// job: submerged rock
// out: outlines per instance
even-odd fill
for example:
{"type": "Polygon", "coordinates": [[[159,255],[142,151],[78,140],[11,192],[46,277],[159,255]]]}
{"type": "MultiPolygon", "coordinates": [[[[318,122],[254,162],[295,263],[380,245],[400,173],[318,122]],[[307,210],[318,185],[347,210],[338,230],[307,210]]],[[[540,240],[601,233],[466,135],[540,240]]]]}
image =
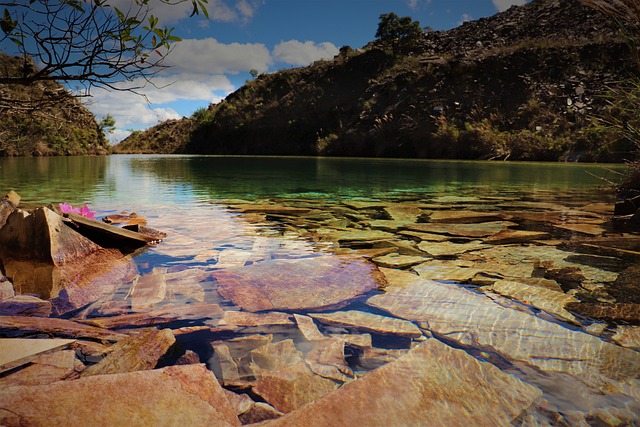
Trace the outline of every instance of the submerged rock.
{"type": "Polygon", "coordinates": [[[484,296],[456,286],[427,280],[403,271],[385,272],[390,284],[385,294],[373,296],[366,303],[404,319],[425,323],[433,334],[456,342],[460,345],[497,353],[508,359],[527,363],[545,371],[563,372],[573,375],[586,384],[600,390],[609,390],[613,387],[632,387],[634,393],[640,396],[639,372],[640,368],[640,354],[604,341],[591,335],[571,330],[527,313],[498,305],[484,296]]]}
{"type": "Polygon", "coordinates": [[[26,316],[47,317],[51,315],[52,309],[52,305],[50,301],[46,301],[31,295],[16,295],[14,297],[0,301],[0,315],[5,316],[16,316],[14,315],[26,316]]]}
{"type": "Polygon", "coordinates": [[[3,407],[0,411],[0,425],[84,425],[89,421],[95,425],[132,425],[147,426],[168,425],[203,426],[239,426],[240,422],[213,374],[202,365],[171,366],[157,370],[94,376],[71,381],[62,381],[40,386],[13,386],[0,389],[0,399],[3,407]]]}
{"type": "Polygon", "coordinates": [[[153,369],[159,360],[175,342],[175,338],[170,329],[159,330],[151,328],[133,334],[127,338],[120,341],[114,345],[111,351],[101,362],[86,369],[82,374],[83,377],[94,375],[110,374],[153,369]]]}
{"type": "Polygon", "coordinates": [[[531,286],[522,283],[503,280],[494,283],[490,288],[491,290],[509,298],[517,300],[553,314],[573,323],[578,323],[576,318],[564,308],[568,303],[576,303],[579,301],[574,297],[566,294],[562,292],[554,291],[539,287],[531,286]]]}
{"type": "Polygon", "coordinates": [[[270,404],[280,411],[289,412],[332,392],[338,388],[338,383],[315,374],[304,360],[301,353],[295,347],[292,340],[288,339],[277,343],[273,343],[249,352],[249,365],[257,380],[252,390],[270,404]]]}
{"type": "Polygon", "coordinates": [[[16,385],[36,385],[49,384],[58,381],[75,378],[85,367],[83,363],[76,358],[76,352],[72,350],[63,350],[41,355],[30,361],[29,365],[7,376],[0,378],[0,388],[16,385]]]}
{"type": "Polygon", "coordinates": [[[328,255],[310,258],[272,260],[253,264],[245,267],[213,271],[212,276],[218,281],[218,293],[243,309],[251,312],[271,310],[305,310],[320,311],[340,308],[368,292],[384,286],[384,278],[374,265],[360,258],[328,255]]]}
{"type": "Polygon", "coordinates": [[[0,353],[0,373],[1,373],[28,363],[38,356],[44,353],[65,348],[66,348],[76,340],[70,339],[32,339],[10,338],[0,338],[0,347],[2,350],[0,353]]]}
{"type": "Polygon", "coordinates": [[[461,350],[456,350],[434,339],[430,339],[397,360],[368,373],[361,378],[345,385],[339,390],[278,419],[266,422],[265,426],[333,426],[350,425],[373,426],[420,425],[473,426],[509,426],[535,402],[542,394],[540,390],[504,373],[488,363],[479,361],[461,350]]]}
{"type": "Polygon", "coordinates": [[[413,323],[405,320],[387,317],[360,311],[351,310],[349,311],[341,311],[332,313],[310,314],[311,317],[327,325],[349,327],[365,332],[386,335],[401,336],[411,338],[416,338],[422,336],[421,330],[413,323]]]}
{"type": "Polygon", "coordinates": [[[619,321],[640,324],[640,304],[616,303],[583,303],[575,302],[567,305],[566,308],[571,311],[578,314],[595,319],[602,320],[619,321]]]}

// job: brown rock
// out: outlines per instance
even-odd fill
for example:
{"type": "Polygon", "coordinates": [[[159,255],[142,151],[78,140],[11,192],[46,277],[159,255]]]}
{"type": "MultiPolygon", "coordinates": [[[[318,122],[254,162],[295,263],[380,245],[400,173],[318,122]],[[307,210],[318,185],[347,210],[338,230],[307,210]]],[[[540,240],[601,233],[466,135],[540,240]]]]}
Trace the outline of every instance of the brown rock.
{"type": "Polygon", "coordinates": [[[27,364],[40,355],[49,352],[66,348],[75,341],[68,339],[31,339],[9,338],[0,338],[0,366],[0,373],[27,364]]]}
{"type": "Polygon", "coordinates": [[[15,293],[13,285],[9,280],[0,273],[0,301],[3,301],[7,299],[15,297],[15,293]]]}
{"type": "Polygon", "coordinates": [[[406,229],[413,231],[447,235],[454,236],[458,236],[474,238],[483,238],[497,233],[511,226],[518,225],[514,223],[505,221],[497,221],[493,222],[489,222],[476,224],[446,224],[424,223],[408,225],[406,229]]]}
{"type": "Polygon", "coordinates": [[[151,326],[171,323],[180,320],[192,320],[208,318],[212,319],[221,318],[224,312],[217,304],[194,304],[192,305],[173,306],[168,305],[156,310],[144,313],[136,313],[117,316],[93,318],[94,319],[78,320],[82,323],[108,329],[116,329],[145,326],[151,326]]]}
{"type": "Polygon", "coordinates": [[[231,355],[228,346],[225,344],[211,344],[214,351],[213,356],[209,359],[209,363],[217,378],[223,381],[224,383],[237,381],[241,378],[238,366],[237,364],[231,355]]]}
{"type": "Polygon", "coordinates": [[[270,404],[280,411],[289,412],[303,405],[329,393],[338,388],[338,383],[321,377],[315,374],[304,361],[301,354],[295,347],[292,340],[288,339],[277,343],[270,344],[252,351],[248,354],[249,364],[257,380],[252,390],[270,404]]]}
{"type": "Polygon", "coordinates": [[[278,419],[264,423],[268,426],[337,426],[342,425],[381,426],[405,425],[410,426],[424,425],[427,419],[429,425],[456,426],[509,426],[535,402],[542,394],[539,389],[523,383],[511,375],[505,374],[491,364],[479,361],[461,350],[456,350],[431,338],[394,362],[368,373],[360,379],[347,384],[337,391],[278,419]]]}
{"type": "Polygon", "coordinates": [[[468,252],[480,250],[485,248],[488,246],[479,241],[472,241],[465,243],[439,242],[422,242],[418,245],[419,249],[430,255],[435,257],[442,256],[454,256],[468,252]]]}
{"type": "Polygon", "coordinates": [[[433,212],[430,216],[430,222],[435,223],[462,224],[483,223],[487,222],[500,221],[504,219],[504,216],[498,213],[486,212],[479,212],[460,210],[454,211],[439,211],[433,212]]]}
{"type": "Polygon", "coordinates": [[[82,374],[83,377],[95,375],[111,374],[153,369],[159,360],[175,342],[175,338],[170,329],[159,330],[150,328],[131,335],[115,344],[110,352],[101,362],[86,369],[82,374]]]}
{"type": "Polygon", "coordinates": [[[424,262],[427,258],[418,256],[414,256],[400,255],[396,253],[392,253],[386,255],[374,258],[372,260],[375,264],[381,267],[392,268],[406,268],[424,262]]]}
{"type": "Polygon", "coordinates": [[[573,323],[578,323],[577,319],[564,308],[567,304],[579,302],[576,298],[563,292],[554,291],[540,287],[530,286],[518,282],[503,280],[498,280],[491,286],[491,290],[511,299],[517,300],[553,314],[573,323]]]}
{"type": "Polygon", "coordinates": [[[618,303],[571,303],[566,305],[566,309],[570,311],[581,315],[587,317],[600,320],[621,321],[637,324],[640,324],[640,304],[618,303]]]}
{"type": "Polygon", "coordinates": [[[252,327],[274,325],[293,325],[294,323],[289,314],[277,312],[271,312],[262,314],[256,313],[232,311],[225,311],[224,316],[219,325],[234,325],[240,327],[252,327]]]}
{"type": "Polygon", "coordinates": [[[547,239],[550,237],[550,233],[532,231],[518,230],[506,229],[488,237],[483,240],[485,243],[496,244],[502,244],[521,243],[547,239]]]}
{"type": "Polygon", "coordinates": [[[76,352],[72,350],[63,350],[41,355],[33,359],[28,366],[0,379],[0,388],[16,385],[36,385],[49,384],[58,381],[75,378],[86,367],[76,357],[76,352]]]}
{"type": "Polygon", "coordinates": [[[614,283],[607,287],[607,291],[620,302],[640,304],[640,265],[633,265],[623,270],[614,283]]]}
{"type": "Polygon", "coordinates": [[[612,340],[624,347],[640,350],[640,326],[617,325],[616,329],[616,333],[612,336],[612,340]]]}
{"type": "Polygon", "coordinates": [[[329,313],[310,314],[310,316],[324,324],[354,328],[361,331],[377,334],[385,335],[402,336],[410,338],[416,338],[422,336],[421,330],[413,323],[405,320],[354,310],[329,313]]]}
{"type": "Polygon", "coordinates": [[[323,378],[313,373],[305,362],[300,362],[276,371],[262,371],[260,378],[252,389],[254,393],[258,395],[279,411],[286,413],[296,409],[317,399],[333,392],[338,388],[338,384],[334,381],[323,378]]]}
{"type": "Polygon", "coordinates": [[[9,411],[0,410],[0,425],[134,425],[147,426],[168,425],[203,426],[239,426],[240,422],[213,374],[203,365],[170,366],[164,369],[87,377],[72,381],[62,381],[42,386],[24,386],[8,387],[0,390],[0,400],[9,411]]]}
{"type": "Polygon", "coordinates": [[[9,216],[17,207],[21,198],[15,191],[11,190],[0,200],[0,229],[5,225],[6,221],[9,216]]]}
{"type": "Polygon", "coordinates": [[[131,290],[131,309],[135,312],[141,312],[150,311],[157,303],[161,302],[165,299],[167,288],[165,278],[167,268],[154,268],[152,272],[138,278],[134,283],[131,290]]]}
{"type": "Polygon", "coordinates": [[[44,333],[62,337],[85,338],[113,341],[117,341],[128,336],[105,329],[79,323],[64,319],[14,316],[0,316],[0,330],[8,330],[15,334],[44,333]]]}
{"type": "Polygon", "coordinates": [[[276,419],[285,414],[279,411],[271,406],[263,402],[256,402],[251,408],[251,409],[239,416],[239,418],[243,425],[247,425],[269,420],[276,419]]]}
{"type": "Polygon", "coordinates": [[[372,347],[368,348],[365,348],[363,352],[358,356],[357,367],[361,370],[370,371],[385,365],[394,361],[408,352],[408,349],[382,349],[372,347]]]}
{"type": "Polygon", "coordinates": [[[201,363],[201,361],[197,353],[194,352],[190,350],[186,350],[186,352],[176,360],[175,365],[180,365],[197,364],[201,363]]]}
{"type": "Polygon", "coordinates": [[[312,318],[303,315],[295,314],[294,313],[294,317],[297,324],[304,337],[309,341],[313,341],[322,340],[326,338],[319,330],[312,318]]]}
{"type": "Polygon", "coordinates": [[[287,260],[274,260],[257,263],[244,267],[213,271],[212,275],[218,282],[218,291],[221,295],[247,311],[296,310],[327,310],[339,308],[349,304],[352,300],[384,285],[384,279],[375,266],[360,258],[327,255],[318,257],[287,260]]]}
{"type": "Polygon", "coordinates": [[[16,295],[15,297],[1,301],[0,302],[0,316],[24,316],[47,317],[51,315],[52,309],[52,305],[50,301],[46,301],[31,295],[16,295]]]}
{"type": "Polygon", "coordinates": [[[314,373],[324,378],[342,382],[347,382],[355,378],[351,369],[348,365],[345,359],[344,349],[345,341],[333,338],[328,338],[323,340],[315,342],[315,347],[305,356],[305,361],[314,373]]]}

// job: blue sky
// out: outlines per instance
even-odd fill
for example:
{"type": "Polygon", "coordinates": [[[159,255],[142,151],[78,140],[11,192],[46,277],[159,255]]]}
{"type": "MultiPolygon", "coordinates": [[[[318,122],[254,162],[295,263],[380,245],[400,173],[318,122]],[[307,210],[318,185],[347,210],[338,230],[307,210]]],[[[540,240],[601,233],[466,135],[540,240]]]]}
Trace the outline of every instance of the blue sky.
{"type": "MultiPolygon", "coordinates": [[[[128,93],[95,90],[87,105],[99,119],[107,114],[115,116],[117,129],[111,136],[112,141],[120,141],[132,131],[145,129],[167,119],[189,116],[197,109],[219,101],[251,79],[250,70],[254,69],[262,73],[306,65],[316,60],[332,58],[341,46],[348,45],[355,49],[363,46],[374,39],[380,14],[394,12],[400,16],[409,16],[419,21],[422,27],[429,26],[436,30],[445,30],[455,27],[468,20],[473,20],[492,15],[513,5],[522,5],[526,0],[209,0],[209,21],[200,16],[189,18],[191,2],[170,6],[152,0],[153,13],[183,39],[165,60],[170,67],[153,79],[158,89],[148,85],[144,91],[151,103],[147,103],[144,98],[128,93]]],[[[113,4],[123,8],[133,0],[112,0],[113,4]]]]}

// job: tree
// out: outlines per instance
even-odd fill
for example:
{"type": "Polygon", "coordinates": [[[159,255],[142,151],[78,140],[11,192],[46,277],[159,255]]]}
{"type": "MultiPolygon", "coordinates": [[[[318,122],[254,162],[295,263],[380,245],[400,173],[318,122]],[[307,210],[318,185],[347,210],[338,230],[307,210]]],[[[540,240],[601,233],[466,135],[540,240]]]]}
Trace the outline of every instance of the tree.
{"type": "Polygon", "coordinates": [[[115,118],[110,114],[108,114],[100,120],[99,124],[99,128],[103,135],[110,134],[114,132],[116,125],[116,123],[115,118]]]}
{"type": "MultiPolygon", "coordinates": [[[[17,72],[0,68],[0,84],[23,85],[27,86],[46,81],[77,82],[83,89],[78,96],[89,96],[93,87],[136,92],[143,88],[156,73],[161,70],[164,57],[181,38],[173,35],[173,29],[159,24],[158,19],[151,14],[148,0],[130,0],[129,8],[121,10],[111,4],[114,0],[18,0],[0,2],[0,48],[7,53],[21,58],[22,65],[17,72]],[[116,84],[122,81],[132,82],[130,86],[123,87],[116,84]]],[[[206,0],[157,0],[167,4],[191,3],[193,7],[191,16],[202,13],[207,18],[206,0]]],[[[2,105],[20,104],[27,101],[3,99],[2,105]]]]}
{"type": "Polygon", "coordinates": [[[382,43],[391,46],[395,56],[398,52],[399,48],[403,45],[419,37],[423,32],[418,21],[412,21],[411,17],[400,17],[396,14],[392,12],[387,14],[381,14],[379,18],[380,20],[377,31],[375,35],[376,39],[382,43]]]}

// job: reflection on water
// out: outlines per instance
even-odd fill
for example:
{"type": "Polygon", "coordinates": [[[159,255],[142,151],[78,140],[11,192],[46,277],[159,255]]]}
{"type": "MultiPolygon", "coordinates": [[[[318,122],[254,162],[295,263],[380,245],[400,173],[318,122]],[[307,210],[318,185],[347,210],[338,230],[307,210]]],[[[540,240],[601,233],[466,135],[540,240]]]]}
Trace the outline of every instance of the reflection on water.
{"type": "Polygon", "coordinates": [[[140,274],[99,292],[99,298],[68,311],[66,317],[89,318],[126,330],[125,315],[139,313],[170,318],[182,349],[192,349],[229,390],[246,390],[285,414],[302,407],[290,424],[305,418],[303,405],[325,396],[314,413],[339,414],[347,400],[350,410],[369,397],[371,413],[356,415],[362,420],[384,416],[373,409],[378,406],[407,424],[418,423],[428,413],[448,410],[457,417],[478,416],[501,423],[511,419],[528,426],[548,422],[554,425],[621,424],[638,422],[640,400],[640,343],[628,337],[638,330],[567,311],[567,304],[631,302],[610,291],[621,273],[635,264],[630,254],[639,252],[638,235],[616,233],[607,221],[613,198],[599,178],[609,172],[601,165],[250,157],[162,156],[115,156],[107,158],[0,159],[0,183],[19,192],[30,205],[53,202],[88,203],[101,215],[134,211],[146,217],[150,226],[168,233],[166,240],[141,252],[133,259],[140,274]],[[613,237],[630,242],[621,253],[611,242],[613,237]],[[426,408],[422,402],[446,400],[439,408],[426,408]],[[379,406],[386,392],[393,393],[393,401],[379,406]],[[598,252],[582,251],[597,242],[598,252]],[[460,392],[454,397],[446,391],[453,386],[460,392]],[[417,400],[412,393],[428,393],[417,400]]]}

